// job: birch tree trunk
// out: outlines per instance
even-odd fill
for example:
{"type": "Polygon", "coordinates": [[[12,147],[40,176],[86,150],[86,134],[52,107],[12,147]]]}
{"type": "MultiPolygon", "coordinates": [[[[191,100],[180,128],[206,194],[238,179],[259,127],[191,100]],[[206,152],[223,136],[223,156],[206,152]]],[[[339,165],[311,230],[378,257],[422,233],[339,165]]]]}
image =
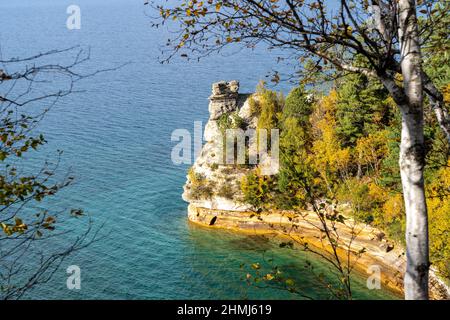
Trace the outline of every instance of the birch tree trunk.
{"type": "Polygon", "coordinates": [[[399,35],[401,50],[401,67],[403,78],[403,87],[406,99],[405,104],[399,106],[402,114],[402,129],[399,161],[406,213],[406,245],[407,267],[404,279],[405,299],[423,300],[428,298],[428,273],[429,265],[428,232],[428,223],[423,174],[425,160],[423,126],[423,83],[421,65],[421,57],[416,12],[416,5],[415,0],[399,0],[398,4],[399,12],[399,35]]]}

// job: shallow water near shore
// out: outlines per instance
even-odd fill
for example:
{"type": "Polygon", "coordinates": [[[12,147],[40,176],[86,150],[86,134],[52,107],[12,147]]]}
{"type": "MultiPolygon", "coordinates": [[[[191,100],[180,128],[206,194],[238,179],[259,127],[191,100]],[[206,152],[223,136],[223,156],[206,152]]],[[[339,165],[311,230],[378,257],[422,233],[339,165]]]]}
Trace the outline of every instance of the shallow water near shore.
{"type": "MultiPolygon", "coordinates": [[[[93,216],[97,227],[104,223],[103,232],[104,238],[64,261],[51,281],[29,292],[25,298],[34,299],[293,299],[298,297],[285,291],[248,286],[243,279],[247,272],[239,266],[263,261],[267,256],[293,277],[306,294],[316,299],[325,299],[330,297],[303,266],[308,259],[333,282],[333,276],[323,262],[298,250],[281,249],[267,238],[243,235],[221,230],[210,230],[192,225],[187,220],[187,204],[180,199],[188,165],[177,166],[171,162],[171,132],[182,127],[193,133],[194,121],[206,123],[211,83],[220,80],[240,79],[241,92],[252,92],[260,79],[273,69],[279,70],[288,67],[275,64],[275,55],[262,50],[236,52],[232,51],[210,57],[198,63],[178,59],[167,65],[158,64],[159,46],[165,43],[166,35],[160,30],[150,29],[149,17],[144,16],[142,0],[111,0],[76,1],[82,11],[82,29],[72,31],[65,29],[66,9],[73,1],[29,0],[16,0],[0,4],[0,43],[3,58],[28,56],[53,49],[79,45],[91,48],[91,59],[81,68],[85,73],[129,63],[118,70],[102,73],[79,83],[76,89],[84,91],[61,100],[44,119],[40,128],[49,142],[31,161],[37,169],[43,160],[54,155],[57,149],[64,150],[60,171],[70,170],[76,178],[76,183],[47,204],[54,210],[80,207],[93,216]],[[68,290],[66,286],[66,267],[77,264],[81,269],[81,290],[68,290]]],[[[357,274],[354,278],[355,299],[376,299],[397,298],[386,290],[367,290],[365,277],[357,274]]],[[[287,92],[290,84],[281,84],[277,89],[287,92]]]]}

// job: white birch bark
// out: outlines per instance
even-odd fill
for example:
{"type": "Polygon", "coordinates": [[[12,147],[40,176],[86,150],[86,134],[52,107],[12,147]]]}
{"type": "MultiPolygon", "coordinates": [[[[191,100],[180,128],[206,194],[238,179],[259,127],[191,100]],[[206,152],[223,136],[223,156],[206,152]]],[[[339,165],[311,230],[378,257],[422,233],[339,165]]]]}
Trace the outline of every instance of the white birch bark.
{"type": "Polygon", "coordinates": [[[401,49],[401,66],[406,104],[400,105],[402,116],[402,129],[399,161],[406,213],[406,245],[407,267],[404,279],[405,299],[428,299],[428,273],[429,265],[428,232],[428,223],[423,174],[424,166],[423,106],[423,83],[421,65],[421,57],[416,12],[416,5],[415,0],[399,0],[398,4],[399,12],[399,37],[401,49]]]}

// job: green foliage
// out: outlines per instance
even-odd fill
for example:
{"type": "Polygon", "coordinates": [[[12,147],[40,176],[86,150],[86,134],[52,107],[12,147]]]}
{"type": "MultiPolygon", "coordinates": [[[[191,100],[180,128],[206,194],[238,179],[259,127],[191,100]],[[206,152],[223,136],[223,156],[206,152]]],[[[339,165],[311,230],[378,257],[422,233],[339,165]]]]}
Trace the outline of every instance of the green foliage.
{"type": "Polygon", "coordinates": [[[353,74],[344,78],[338,89],[338,102],[336,108],[337,126],[336,131],[343,146],[354,146],[358,138],[375,131],[389,124],[391,117],[392,104],[388,98],[388,93],[378,81],[370,80],[364,75],[358,74],[353,74]]]}
{"type": "Polygon", "coordinates": [[[0,174],[0,211],[2,215],[0,226],[4,234],[9,237],[13,236],[22,235],[26,232],[33,234],[38,237],[41,237],[45,231],[53,231],[56,220],[54,216],[45,211],[36,210],[35,215],[31,216],[22,212],[22,208],[34,202],[41,202],[46,198],[54,195],[62,188],[69,184],[72,179],[71,176],[68,180],[61,183],[50,183],[50,180],[54,173],[55,167],[46,164],[39,175],[26,175],[20,174],[16,163],[23,159],[26,154],[33,150],[36,150],[46,142],[42,134],[34,136],[30,133],[30,128],[36,126],[39,120],[38,118],[19,113],[15,110],[11,109],[4,109],[3,115],[0,120],[0,164],[2,164],[2,171],[0,174]]]}
{"type": "Polygon", "coordinates": [[[229,113],[223,113],[217,120],[217,122],[218,126],[222,133],[222,135],[225,135],[226,130],[232,128],[232,121],[229,113]]]}
{"type": "Polygon", "coordinates": [[[239,115],[237,109],[236,111],[222,114],[217,120],[217,124],[223,135],[225,135],[226,130],[229,129],[244,129],[246,128],[246,124],[244,120],[239,115]]]}
{"type": "Polygon", "coordinates": [[[352,181],[350,187],[351,189],[349,193],[348,187],[344,187],[340,196],[339,199],[346,202],[351,204],[354,217],[359,220],[364,222],[369,223],[373,222],[374,218],[371,212],[374,205],[370,198],[369,191],[369,186],[365,183],[358,183],[358,181],[352,181]]]}
{"type": "Polygon", "coordinates": [[[234,129],[241,129],[245,130],[246,128],[246,123],[244,119],[239,116],[238,111],[236,111],[232,113],[230,117],[231,117],[231,128],[234,129]]]}
{"type": "MultiPolygon", "coordinates": [[[[450,16],[448,13],[450,10],[450,2],[446,1],[440,1],[435,7],[432,15],[433,21],[432,35],[427,39],[427,43],[423,47],[422,52],[425,62],[423,65],[427,74],[437,86],[441,90],[445,88],[450,82],[450,37],[448,36],[450,27],[450,16]]],[[[422,25],[428,22],[422,18],[418,21],[422,25]]]]}
{"type": "Polygon", "coordinates": [[[14,157],[21,158],[23,154],[31,149],[35,150],[40,146],[47,143],[42,134],[35,136],[29,135],[29,129],[36,125],[39,120],[34,117],[23,114],[18,114],[13,110],[3,110],[3,116],[0,123],[0,141],[1,145],[0,150],[0,161],[4,161],[10,157],[14,157]]]}
{"type": "Polygon", "coordinates": [[[282,208],[293,208],[305,203],[305,193],[304,189],[307,184],[311,172],[307,169],[308,153],[310,146],[310,138],[311,125],[309,119],[312,112],[312,104],[308,99],[308,92],[302,87],[297,87],[292,90],[287,97],[285,105],[283,109],[280,122],[282,130],[280,138],[280,172],[278,176],[278,184],[279,192],[276,197],[278,202],[282,208]]]}
{"type": "Polygon", "coordinates": [[[387,141],[388,151],[383,160],[380,172],[380,177],[379,182],[383,187],[388,188],[395,191],[401,192],[402,188],[401,189],[400,169],[398,164],[400,151],[401,127],[400,115],[397,111],[396,117],[396,121],[392,123],[389,129],[387,137],[387,141]]]}
{"type": "Polygon", "coordinates": [[[399,242],[405,245],[405,236],[404,238],[405,230],[405,225],[404,220],[396,220],[388,224],[384,225],[384,227],[387,232],[387,234],[389,238],[399,242]]]}
{"type": "Polygon", "coordinates": [[[292,89],[286,98],[285,104],[283,109],[281,122],[285,122],[289,118],[294,118],[298,120],[298,126],[310,126],[309,118],[312,112],[312,99],[311,95],[303,88],[305,87],[300,86],[292,89]]]}
{"type": "Polygon", "coordinates": [[[241,189],[244,195],[244,201],[250,204],[256,208],[259,208],[263,206],[263,204],[267,203],[269,198],[270,182],[268,177],[266,176],[259,175],[257,171],[254,172],[252,171],[242,179],[241,184],[241,189]]]}

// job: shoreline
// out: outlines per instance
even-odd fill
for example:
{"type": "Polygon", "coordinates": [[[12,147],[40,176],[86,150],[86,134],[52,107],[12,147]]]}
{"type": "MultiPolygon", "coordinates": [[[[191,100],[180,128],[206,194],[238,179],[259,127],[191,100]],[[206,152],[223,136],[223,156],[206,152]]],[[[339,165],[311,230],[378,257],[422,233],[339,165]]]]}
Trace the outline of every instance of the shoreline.
{"type": "MultiPolygon", "coordinates": [[[[193,223],[207,228],[224,229],[234,232],[256,235],[275,235],[281,238],[289,239],[298,244],[305,243],[323,252],[327,252],[330,247],[319,230],[320,222],[315,214],[305,211],[300,214],[289,211],[267,211],[256,214],[250,211],[235,211],[203,208],[190,203],[188,207],[188,220],[193,223]]],[[[352,233],[357,233],[357,237],[351,242],[350,251],[355,253],[364,248],[365,252],[357,259],[355,254],[352,261],[356,272],[369,277],[368,268],[373,265],[379,266],[381,271],[381,282],[386,288],[396,295],[403,297],[403,276],[406,265],[406,260],[404,250],[401,245],[382,239],[377,238],[381,231],[367,224],[357,223],[352,220],[348,219],[352,226],[339,224],[339,234],[344,244],[352,239],[352,233]]],[[[430,299],[450,299],[450,289],[430,269],[430,299]]],[[[338,249],[338,255],[343,258],[347,250],[338,249]]]]}

